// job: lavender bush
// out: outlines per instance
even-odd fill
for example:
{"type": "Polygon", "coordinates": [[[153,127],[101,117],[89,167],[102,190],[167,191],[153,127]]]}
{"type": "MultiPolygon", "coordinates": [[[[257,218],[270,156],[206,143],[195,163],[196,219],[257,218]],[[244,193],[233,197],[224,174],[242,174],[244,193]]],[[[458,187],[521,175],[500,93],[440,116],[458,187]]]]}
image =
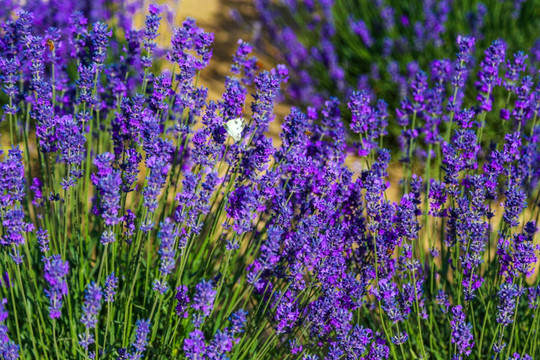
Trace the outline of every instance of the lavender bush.
{"type": "Polygon", "coordinates": [[[268,134],[269,124],[275,120],[274,103],[289,75],[285,66],[261,70],[248,43],[240,41],[221,98],[211,101],[197,80],[211,60],[213,36],[188,18],[172,34],[168,50],[155,46],[165,9],[150,4],[142,31],[112,15],[93,22],[77,8],[56,29],[35,21],[37,15],[25,11],[5,12],[0,41],[0,73],[4,92],[2,141],[7,147],[0,159],[1,276],[0,281],[0,357],[4,359],[288,359],[362,359],[463,358],[533,359],[540,355],[539,334],[540,288],[537,275],[540,160],[540,81],[527,73],[530,62],[525,53],[508,54],[503,40],[495,42],[474,59],[474,36],[458,36],[459,53],[449,66],[438,65],[419,71],[407,89],[407,99],[395,108],[363,91],[353,92],[346,104],[352,115],[351,130],[358,140],[349,144],[338,99],[327,99],[320,110],[292,108],[282,123],[279,139],[268,134]],[[402,151],[393,154],[381,146],[389,125],[401,128],[402,151]],[[483,130],[490,122],[501,129],[504,138],[489,137],[483,130]],[[475,98],[465,98],[474,81],[475,98]],[[400,172],[400,181],[389,175],[389,170],[400,172]],[[481,63],[479,72],[472,69],[473,61],[481,63]]]}
{"type": "MultiPolygon", "coordinates": [[[[279,1],[275,0],[254,0],[260,20],[271,40],[276,54],[292,70],[288,93],[292,100],[305,106],[322,107],[329,96],[334,96],[345,102],[355,89],[367,90],[374,96],[382,97],[395,107],[407,94],[407,88],[418,72],[427,69],[434,59],[444,59],[442,66],[451,61],[451,55],[456,53],[455,40],[459,34],[470,34],[475,37],[477,46],[474,60],[479,59],[483,50],[496,40],[504,36],[510,53],[531,50],[529,60],[537,69],[540,63],[540,19],[537,15],[538,4],[537,0],[487,0],[479,1],[445,0],[400,1],[390,0],[362,1],[340,0],[279,1]]],[[[467,95],[472,99],[475,94],[471,90],[467,95]]]]}

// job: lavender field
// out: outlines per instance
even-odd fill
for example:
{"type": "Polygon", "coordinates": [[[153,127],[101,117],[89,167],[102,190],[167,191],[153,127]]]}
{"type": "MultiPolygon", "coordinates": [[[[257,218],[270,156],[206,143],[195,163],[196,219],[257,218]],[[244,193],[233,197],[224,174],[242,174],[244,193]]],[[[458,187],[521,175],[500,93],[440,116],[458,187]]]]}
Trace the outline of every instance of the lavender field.
{"type": "MultiPolygon", "coordinates": [[[[504,1],[426,0],[406,3],[390,0],[357,1],[351,0],[223,0],[221,16],[243,28],[249,38],[235,40],[230,52],[192,16],[178,20],[182,2],[0,0],[0,359],[221,359],[272,359],[333,360],[344,359],[540,359],[540,234],[540,1],[504,1]],[[219,75],[225,58],[227,76],[219,75]]],[[[223,22],[220,31],[236,33],[223,22]]],[[[200,0],[200,13],[210,5],[200,0]]]]}

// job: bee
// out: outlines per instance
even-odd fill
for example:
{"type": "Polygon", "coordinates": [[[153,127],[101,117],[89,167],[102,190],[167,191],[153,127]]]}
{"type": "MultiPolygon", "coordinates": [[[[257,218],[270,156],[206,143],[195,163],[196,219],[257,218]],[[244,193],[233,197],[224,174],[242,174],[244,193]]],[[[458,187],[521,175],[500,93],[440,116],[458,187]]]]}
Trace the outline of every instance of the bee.
{"type": "Polygon", "coordinates": [[[52,39],[48,39],[47,42],[47,44],[51,52],[54,51],[55,47],[54,43],[52,39]]]}
{"type": "Polygon", "coordinates": [[[314,135],[313,134],[311,131],[307,130],[306,131],[305,129],[304,134],[310,137],[314,135]]]}

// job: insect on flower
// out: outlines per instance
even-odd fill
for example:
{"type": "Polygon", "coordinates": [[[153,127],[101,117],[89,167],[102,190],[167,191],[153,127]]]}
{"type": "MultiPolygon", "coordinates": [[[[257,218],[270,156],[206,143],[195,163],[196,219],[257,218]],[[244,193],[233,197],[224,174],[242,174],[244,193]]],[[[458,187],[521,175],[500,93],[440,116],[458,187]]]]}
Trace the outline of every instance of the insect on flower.
{"type": "Polygon", "coordinates": [[[228,134],[232,137],[235,142],[239,142],[241,140],[242,136],[242,131],[244,130],[245,126],[245,122],[243,118],[235,118],[237,119],[232,119],[228,121],[227,122],[224,126],[224,127],[228,134]]]}
{"type": "Polygon", "coordinates": [[[55,47],[54,43],[52,39],[48,39],[46,43],[49,48],[49,49],[51,52],[54,51],[55,47]]]}

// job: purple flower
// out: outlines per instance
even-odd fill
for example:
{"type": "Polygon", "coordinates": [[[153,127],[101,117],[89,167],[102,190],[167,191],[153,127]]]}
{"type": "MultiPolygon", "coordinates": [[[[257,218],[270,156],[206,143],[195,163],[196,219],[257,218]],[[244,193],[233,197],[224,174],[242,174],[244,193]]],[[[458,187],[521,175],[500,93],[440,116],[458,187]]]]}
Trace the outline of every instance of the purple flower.
{"type": "Polygon", "coordinates": [[[349,25],[352,31],[361,38],[365,46],[369,48],[373,45],[373,40],[371,36],[370,32],[364,21],[360,20],[355,20],[351,18],[349,18],[349,25]]]}
{"type": "Polygon", "coordinates": [[[370,99],[368,91],[362,91],[358,92],[354,91],[352,95],[348,104],[348,107],[352,114],[351,129],[353,132],[362,134],[368,131],[370,121],[372,121],[373,115],[372,116],[373,110],[370,106],[370,99]]]}
{"type": "Polygon", "coordinates": [[[462,306],[459,305],[452,308],[452,314],[453,316],[451,321],[452,335],[451,340],[452,344],[456,344],[458,353],[461,355],[469,356],[474,346],[474,341],[472,333],[472,325],[465,322],[465,314],[463,313],[462,306]]]}
{"type": "Polygon", "coordinates": [[[248,43],[240,39],[237,42],[238,47],[233,57],[233,63],[231,66],[231,73],[238,75],[241,73],[244,64],[248,59],[248,55],[253,51],[253,47],[248,43]]]}
{"type": "Polygon", "coordinates": [[[404,195],[401,200],[397,213],[397,222],[396,226],[398,227],[399,235],[409,240],[414,240],[418,238],[418,233],[420,229],[420,226],[416,218],[418,215],[417,204],[415,200],[414,194],[410,193],[404,195]]]}
{"type": "Polygon", "coordinates": [[[79,334],[79,345],[84,348],[87,353],[88,351],[89,346],[95,342],[94,336],[91,334],[87,333],[85,334],[79,334]]]}
{"type": "Polygon", "coordinates": [[[472,128],[475,122],[473,120],[476,114],[474,110],[472,109],[463,109],[457,113],[455,117],[456,121],[462,128],[463,129],[468,129],[472,128]]]}
{"type": "Polygon", "coordinates": [[[218,330],[215,334],[213,338],[210,342],[206,347],[205,354],[208,359],[221,359],[225,357],[227,353],[231,352],[235,340],[228,331],[222,331],[218,330]]]}
{"type": "Polygon", "coordinates": [[[258,138],[254,138],[251,143],[251,146],[245,150],[242,156],[239,167],[240,167],[240,175],[238,179],[241,180],[248,178],[254,182],[262,172],[267,168],[267,164],[270,162],[271,158],[275,151],[271,139],[259,133],[258,138]]]}
{"type": "Polygon", "coordinates": [[[418,71],[416,74],[414,79],[411,84],[413,99],[412,110],[416,112],[424,111],[425,107],[425,100],[426,92],[428,88],[427,80],[428,78],[426,73],[422,71],[418,71]]]}
{"type": "Polygon", "coordinates": [[[241,309],[229,316],[229,320],[231,323],[230,332],[235,335],[242,333],[244,331],[243,329],[246,323],[246,317],[248,313],[245,309],[241,309]]]}
{"type": "Polygon", "coordinates": [[[7,360],[14,360],[19,358],[19,346],[9,339],[7,326],[3,324],[7,319],[8,313],[5,308],[5,304],[7,303],[7,299],[1,299],[0,302],[0,358],[7,360]]]}
{"type": "Polygon", "coordinates": [[[124,241],[129,244],[131,244],[133,236],[135,235],[135,223],[136,215],[129,209],[127,209],[125,214],[123,218],[124,218],[124,229],[125,227],[124,236],[124,241]]]}
{"type": "Polygon", "coordinates": [[[457,62],[455,66],[455,74],[452,79],[452,86],[462,88],[465,84],[468,69],[467,68],[468,62],[470,61],[471,55],[470,55],[474,50],[475,41],[474,37],[462,36],[458,36],[457,41],[458,46],[459,50],[457,54],[457,62]]]}
{"type": "Polygon", "coordinates": [[[507,190],[505,192],[506,200],[504,203],[504,210],[503,219],[510,227],[514,227],[519,225],[519,216],[523,211],[527,205],[526,200],[526,195],[522,188],[518,184],[514,183],[510,183],[507,190]]]}
{"type": "Polygon", "coordinates": [[[294,327],[300,319],[300,314],[299,305],[294,292],[290,290],[288,290],[284,293],[280,291],[275,292],[272,299],[271,308],[274,312],[274,328],[277,333],[285,333],[293,329],[294,327]]]}
{"type": "MultiPolygon", "coordinates": [[[[84,159],[85,151],[84,147],[86,140],[81,128],[75,119],[71,116],[67,115],[68,116],[57,117],[55,121],[56,125],[56,136],[59,150],[61,151],[63,158],[69,170],[75,170],[71,167],[78,167],[84,159]]],[[[77,173],[71,172],[70,175],[73,175],[77,173]]]]}
{"type": "Polygon", "coordinates": [[[259,194],[257,190],[250,187],[252,186],[240,186],[230,193],[226,210],[228,216],[235,220],[233,228],[238,234],[241,234],[251,230],[251,222],[256,216],[255,210],[258,208],[259,204],[258,197],[259,199],[259,194]]]}
{"type": "Polygon", "coordinates": [[[258,61],[256,57],[252,57],[248,58],[248,55],[252,52],[253,48],[250,44],[239,39],[237,43],[238,44],[238,48],[236,52],[233,56],[233,63],[231,66],[231,73],[238,75],[242,74],[243,75],[241,80],[244,85],[251,85],[255,76],[255,72],[259,69],[258,61]]]}
{"type": "Polygon", "coordinates": [[[203,280],[195,286],[195,294],[191,305],[193,309],[202,313],[202,316],[206,317],[209,316],[213,308],[216,294],[217,294],[212,281],[203,280]]]}
{"type": "MultiPolygon", "coordinates": [[[[2,78],[4,86],[4,91],[9,97],[13,98],[18,95],[19,91],[17,84],[19,75],[18,76],[18,71],[20,67],[20,62],[18,57],[11,58],[11,59],[0,57],[0,71],[2,74],[2,78]]],[[[10,111],[11,114],[14,115],[14,113],[10,111]]],[[[5,106],[10,106],[6,104],[5,106]]]]}
{"type": "Polygon", "coordinates": [[[177,293],[176,293],[175,297],[177,301],[176,310],[176,314],[181,317],[183,318],[187,318],[188,316],[188,307],[190,300],[187,287],[184,285],[182,285],[176,289],[177,293]]]}
{"type": "Polygon", "coordinates": [[[488,10],[485,4],[479,1],[476,5],[476,11],[474,10],[467,12],[466,16],[470,26],[472,30],[473,35],[480,39],[484,38],[482,31],[485,23],[485,17],[488,11],[488,10]]]}
{"type": "Polygon", "coordinates": [[[112,243],[116,241],[116,238],[114,232],[110,229],[106,229],[102,234],[100,240],[101,244],[106,245],[110,243],[112,243]]]}
{"type": "Polygon", "coordinates": [[[92,282],[92,283],[88,285],[85,292],[85,296],[84,303],[82,308],[83,314],[81,318],[81,322],[85,325],[87,329],[91,329],[95,327],[98,321],[98,316],[102,305],[102,301],[103,295],[101,288],[96,283],[92,282]]]}
{"type": "Polygon", "coordinates": [[[175,259],[174,259],[176,250],[175,243],[178,233],[176,229],[176,224],[171,221],[170,218],[166,218],[164,222],[161,223],[161,227],[157,235],[160,241],[160,245],[159,254],[161,256],[160,267],[160,273],[165,276],[171,273],[174,268],[175,264],[175,259]]]}
{"type": "Polygon", "coordinates": [[[181,75],[183,77],[187,75],[189,80],[195,76],[195,71],[201,70],[207,66],[212,55],[212,51],[210,47],[214,39],[213,33],[206,33],[203,29],[196,26],[195,19],[188,17],[182,24],[181,28],[174,29],[174,35],[171,41],[172,45],[172,50],[168,55],[169,59],[178,64],[182,70],[187,72],[181,75]],[[195,54],[190,53],[193,50],[195,54]]]}
{"type": "Polygon", "coordinates": [[[125,161],[119,165],[124,174],[123,179],[122,191],[127,193],[135,190],[132,186],[137,179],[139,172],[139,165],[142,159],[141,154],[137,150],[133,149],[128,149],[125,153],[125,161]]]}
{"type": "Polygon", "coordinates": [[[62,300],[68,293],[68,286],[65,278],[68,274],[69,268],[68,262],[62,260],[60,255],[54,255],[47,258],[43,257],[44,267],[44,276],[49,285],[49,289],[44,291],[50,302],[49,311],[49,315],[51,319],[56,319],[61,316],[62,300]]]}
{"type": "Polygon", "coordinates": [[[153,284],[152,282],[153,287],[152,288],[153,290],[158,292],[162,295],[166,293],[169,288],[168,284],[166,281],[159,279],[154,279],[153,284]]]}
{"type": "Polygon", "coordinates": [[[26,223],[24,220],[25,215],[23,211],[21,206],[15,206],[11,209],[6,210],[2,218],[2,224],[4,228],[4,235],[0,239],[0,245],[9,246],[19,246],[25,243],[25,239],[23,234],[30,232],[34,229],[34,223],[26,223]]]}
{"type": "Polygon", "coordinates": [[[481,101],[481,109],[484,111],[491,111],[492,105],[492,91],[496,85],[500,85],[501,79],[498,74],[499,70],[499,65],[505,61],[506,44],[501,40],[496,40],[485,52],[486,56],[480,65],[481,69],[478,74],[479,79],[476,84],[480,92],[478,96],[478,100],[481,101]]]}
{"type": "Polygon", "coordinates": [[[40,251],[44,253],[48,252],[49,250],[49,241],[50,241],[49,237],[48,230],[41,228],[40,227],[36,234],[37,239],[38,243],[40,246],[40,251]]]}
{"type": "Polygon", "coordinates": [[[223,114],[223,118],[227,121],[233,119],[241,117],[243,112],[245,100],[247,94],[247,90],[237,78],[231,77],[227,77],[225,80],[225,91],[220,102],[221,110],[223,114]]]}
{"type": "Polygon", "coordinates": [[[514,58],[512,62],[509,58],[506,63],[507,71],[505,75],[506,80],[504,81],[504,85],[507,91],[511,92],[515,92],[517,83],[521,72],[525,71],[527,65],[525,62],[528,57],[523,51],[519,51],[513,55],[514,58]]]}
{"type": "Polygon", "coordinates": [[[32,185],[31,184],[30,189],[34,194],[34,198],[32,201],[32,203],[36,208],[41,207],[44,205],[43,191],[43,184],[39,178],[33,178],[32,185]]]}
{"type": "Polygon", "coordinates": [[[526,354],[522,354],[524,355],[522,356],[521,357],[519,353],[513,353],[509,358],[509,360],[533,360],[533,359],[530,355],[526,354]]]}
{"type": "Polygon", "coordinates": [[[351,329],[350,333],[340,339],[341,344],[340,344],[344,352],[348,354],[349,357],[355,357],[364,354],[368,348],[369,344],[373,338],[373,331],[368,328],[364,328],[363,326],[355,325],[353,329],[351,329]]]}
{"type": "Polygon", "coordinates": [[[148,336],[150,332],[150,320],[137,320],[136,325],[135,337],[135,341],[132,345],[133,349],[133,353],[130,359],[142,359],[144,351],[145,351],[148,344],[148,336]]]}
{"type": "Polygon", "coordinates": [[[527,292],[528,302],[528,307],[531,309],[536,309],[539,305],[540,307],[540,285],[536,286],[532,286],[528,288],[528,294],[527,292]]]}
{"type": "Polygon", "coordinates": [[[143,189],[144,205],[149,209],[147,210],[152,213],[158,208],[158,197],[161,192],[161,189],[165,183],[171,165],[168,163],[170,159],[170,154],[172,150],[172,143],[164,141],[160,142],[163,152],[159,155],[153,155],[146,159],[146,165],[150,170],[150,174],[147,178],[147,186],[143,189]]]}
{"type": "Polygon", "coordinates": [[[114,302],[114,300],[118,283],[118,277],[115,276],[114,272],[113,272],[106,278],[105,283],[104,293],[105,297],[105,302],[114,302]]]}
{"type": "Polygon", "coordinates": [[[451,305],[448,298],[448,295],[441,289],[436,295],[435,297],[436,301],[441,307],[442,313],[447,314],[451,305]]]}
{"type": "Polygon", "coordinates": [[[382,308],[392,322],[396,323],[405,319],[407,315],[410,311],[410,309],[402,309],[398,302],[398,298],[399,292],[395,283],[386,279],[380,279],[378,284],[379,288],[376,295],[382,302],[382,308]]]}
{"type": "MultiPolygon", "coordinates": [[[[117,112],[116,116],[112,119],[111,129],[112,131],[112,137],[114,144],[114,152],[117,156],[121,155],[124,151],[137,153],[136,149],[125,149],[125,144],[134,141],[139,142],[141,127],[143,124],[143,118],[147,117],[147,114],[144,110],[145,99],[140,93],[130,98],[123,97],[120,108],[122,112],[117,112]]],[[[126,156],[126,166],[130,166],[132,155],[130,156],[126,156]]],[[[142,135],[145,136],[144,128],[142,135]]]]}
{"type": "Polygon", "coordinates": [[[279,152],[278,159],[293,151],[293,148],[298,147],[304,143],[309,138],[306,134],[310,126],[307,116],[296,107],[292,107],[289,114],[285,118],[284,124],[282,126],[282,130],[280,134],[283,144],[279,152]]]}
{"type": "Polygon", "coordinates": [[[36,91],[36,98],[44,100],[48,100],[50,98],[49,91],[49,84],[44,80],[43,73],[45,68],[43,55],[45,50],[43,38],[38,36],[27,35],[26,40],[26,55],[31,63],[30,69],[32,75],[31,82],[31,86],[34,91],[36,91]]]}
{"type": "Polygon", "coordinates": [[[120,204],[121,188],[122,183],[121,174],[119,170],[113,170],[112,172],[100,178],[99,179],[96,187],[99,192],[101,213],[104,220],[105,225],[109,226],[113,226],[122,221],[122,217],[118,216],[119,212],[121,208],[120,204]]]}
{"type": "Polygon", "coordinates": [[[528,117],[529,107],[531,98],[530,93],[533,86],[533,82],[532,77],[528,76],[523,77],[519,86],[516,86],[515,92],[517,96],[515,107],[512,112],[512,116],[514,117],[519,128],[525,125],[528,117]]]}
{"type": "Polygon", "coordinates": [[[1,323],[5,322],[8,316],[8,312],[5,308],[5,304],[7,304],[7,299],[2,299],[0,302],[0,323],[1,323]]]}
{"type": "Polygon", "coordinates": [[[93,24],[93,28],[92,32],[90,36],[92,42],[93,52],[93,60],[97,67],[101,67],[104,63],[106,58],[106,51],[109,43],[109,39],[112,35],[112,30],[109,29],[107,24],[101,22],[97,22],[93,24]]]}
{"type": "Polygon", "coordinates": [[[446,216],[446,210],[444,207],[447,199],[446,190],[444,183],[431,179],[430,180],[429,196],[430,202],[430,206],[429,215],[437,217],[442,217],[446,216]]]}
{"type": "Polygon", "coordinates": [[[367,357],[366,360],[378,360],[387,359],[389,356],[390,351],[388,347],[384,344],[384,340],[376,340],[372,343],[367,357]]]}
{"type": "Polygon", "coordinates": [[[513,317],[516,306],[523,291],[517,284],[513,284],[506,282],[501,285],[501,286],[498,292],[499,299],[499,303],[497,307],[498,311],[496,318],[497,323],[501,324],[504,328],[513,322],[513,317]]]}
{"type": "Polygon", "coordinates": [[[204,335],[202,331],[197,329],[189,334],[189,337],[184,340],[183,348],[186,358],[193,360],[203,360],[206,350],[205,340],[204,335]]]}
{"type": "Polygon", "coordinates": [[[274,118],[273,112],[275,99],[278,96],[282,79],[278,76],[266,71],[262,71],[255,79],[256,92],[253,96],[254,100],[252,103],[251,107],[253,114],[252,118],[254,123],[257,127],[257,131],[260,133],[268,131],[269,125],[273,120],[274,118]]]}
{"type": "Polygon", "coordinates": [[[79,79],[75,82],[78,86],[79,92],[79,101],[86,103],[93,104],[92,93],[94,85],[94,79],[96,68],[92,65],[87,66],[80,64],[78,68],[79,79]]]}
{"type": "Polygon", "coordinates": [[[462,36],[460,35],[457,39],[459,50],[457,54],[457,59],[454,66],[454,74],[451,82],[454,88],[458,89],[456,92],[456,96],[450,96],[448,103],[448,110],[455,113],[458,112],[461,101],[459,100],[463,94],[463,90],[460,90],[464,87],[467,80],[469,70],[471,55],[474,51],[475,37],[462,36]]]}
{"type": "Polygon", "coordinates": [[[143,46],[147,51],[147,55],[143,57],[141,61],[144,68],[149,68],[152,64],[152,56],[155,49],[157,45],[154,40],[160,35],[157,32],[160,25],[161,17],[162,9],[159,5],[151,4],[149,6],[149,15],[146,16],[144,35],[143,46]]]}
{"type": "Polygon", "coordinates": [[[174,93],[171,87],[171,77],[166,74],[155,76],[153,83],[153,91],[152,95],[150,99],[150,104],[156,113],[157,111],[165,112],[168,108],[168,98],[174,93]]]}
{"type": "Polygon", "coordinates": [[[97,156],[94,163],[98,170],[97,174],[92,174],[91,177],[93,183],[98,191],[100,202],[98,211],[102,216],[106,225],[111,226],[116,224],[123,220],[118,215],[120,208],[120,192],[122,183],[120,171],[113,169],[112,164],[114,158],[113,154],[107,152],[97,156]]]}
{"type": "Polygon", "coordinates": [[[532,237],[530,240],[525,234],[514,234],[513,239],[513,245],[514,249],[513,254],[513,266],[515,270],[513,276],[518,277],[521,275],[530,276],[534,273],[534,266],[537,261],[536,251],[537,247],[533,244],[532,237]]]}
{"type": "Polygon", "coordinates": [[[397,333],[391,338],[392,343],[396,345],[400,345],[404,344],[407,340],[408,339],[408,335],[405,331],[397,333]]]}
{"type": "Polygon", "coordinates": [[[22,151],[19,150],[18,146],[13,146],[8,152],[8,154],[0,164],[0,207],[7,207],[23,200],[25,194],[24,189],[24,167],[22,157],[22,151]]]}
{"type": "Polygon", "coordinates": [[[291,350],[291,354],[294,355],[300,354],[302,352],[303,348],[303,346],[299,343],[297,339],[296,338],[292,340],[289,340],[289,346],[291,350]]]}

